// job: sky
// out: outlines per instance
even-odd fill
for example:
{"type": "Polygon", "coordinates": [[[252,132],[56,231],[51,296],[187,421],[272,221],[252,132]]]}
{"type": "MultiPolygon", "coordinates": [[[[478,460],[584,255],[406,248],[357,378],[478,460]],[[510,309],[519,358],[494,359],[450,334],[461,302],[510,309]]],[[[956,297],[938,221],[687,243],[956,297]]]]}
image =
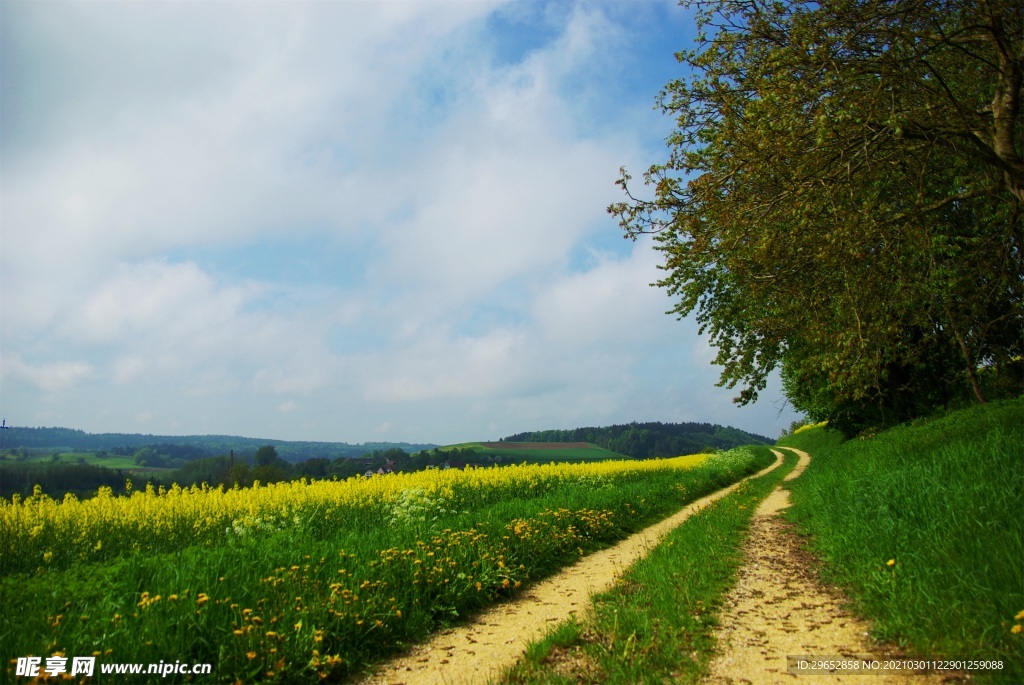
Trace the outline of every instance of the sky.
{"type": "Polygon", "coordinates": [[[665,314],[674,303],[654,282],[663,275],[651,239],[627,240],[606,206],[625,198],[615,183],[623,166],[638,180],[649,165],[664,161],[673,121],[654,106],[663,85],[685,74],[673,54],[693,46],[693,13],[666,1],[567,2],[418,0],[413,2],[267,1],[0,2],[0,7],[0,412],[10,425],[71,427],[91,432],[240,435],[288,440],[454,442],[494,439],[524,431],[650,421],[719,423],[774,437],[795,418],[775,378],[756,404],[742,408],[731,401],[737,390],[716,387],[715,353],[693,319],[665,314]]]}

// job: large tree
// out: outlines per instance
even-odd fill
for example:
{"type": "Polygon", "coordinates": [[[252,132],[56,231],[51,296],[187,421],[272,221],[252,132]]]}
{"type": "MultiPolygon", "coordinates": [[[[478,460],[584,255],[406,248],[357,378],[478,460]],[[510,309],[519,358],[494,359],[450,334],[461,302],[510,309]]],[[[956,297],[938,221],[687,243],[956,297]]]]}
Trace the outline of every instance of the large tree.
{"type": "Polygon", "coordinates": [[[978,401],[986,401],[981,368],[1002,368],[1021,353],[1024,171],[1020,101],[1024,63],[1024,13],[1019,2],[841,0],[817,3],[752,1],[697,2],[700,34],[696,48],[676,55],[689,73],[667,85],[658,102],[676,121],[666,163],[650,167],[644,181],[654,189],[653,200],[634,196],[625,169],[619,182],[629,198],[610,207],[629,237],[653,232],[666,274],[659,284],[678,300],[673,312],[681,317],[693,312],[718,350],[723,385],[741,388],[737,402],[754,401],[773,368],[783,367],[787,393],[796,406],[821,418],[867,406],[879,409],[868,421],[900,420],[922,412],[967,387],[978,401]]]}

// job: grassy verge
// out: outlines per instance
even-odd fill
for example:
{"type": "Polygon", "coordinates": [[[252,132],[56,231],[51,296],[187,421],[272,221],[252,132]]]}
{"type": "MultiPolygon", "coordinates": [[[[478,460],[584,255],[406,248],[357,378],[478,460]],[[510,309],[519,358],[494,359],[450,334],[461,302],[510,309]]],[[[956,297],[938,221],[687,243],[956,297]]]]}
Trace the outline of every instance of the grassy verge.
{"type": "Polygon", "coordinates": [[[788,452],[783,467],[745,483],[734,492],[699,512],[663,539],[650,555],[635,564],[621,579],[616,589],[594,597],[592,616],[563,623],[528,650],[523,660],[506,675],[503,682],[520,684],[559,683],[694,683],[704,674],[712,649],[716,612],[727,589],[734,584],[735,572],[741,561],[740,547],[755,508],[796,464],[796,457],[788,452]]]}
{"type": "MultiPolygon", "coordinates": [[[[230,533],[173,551],[130,552],[87,564],[69,557],[65,565],[0,577],[0,642],[4,664],[0,681],[13,679],[10,660],[20,656],[97,655],[103,662],[184,662],[213,664],[213,681],[312,681],[344,678],[445,624],[620,538],[765,465],[765,455],[738,450],[711,458],[698,467],[645,472],[617,480],[611,477],[566,479],[547,488],[523,486],[498,499],[479,492],[477,507],[469,505],[469,485],[459,507],[434,507],[421,489],[405,489],[389,504],[365,511],[359,520],[300,516],[285,529],[253,524],[244,534],[230,533]]],[[[187,525],[190,520],[147,518],[140,511],[139,525],[187,525]]],[[[138,497],[139,506],[156,507],[160,496],[138,497]]],[[[280,490],[281,495],[301,493],[291,486],[280,490]]],[[[467,480],[488,475],[467,471],[467,480]]],[[[51,507],[44,502],[30,502],[26,506],[51,507]]],[[[76,524],[85,532],[88,522],[84,518],[76,524]]],[[[125,543],[142,535],[125,533],[125,543]]]]}
{"type": "Polygon", "coordinates": [[[809,469],[792,485],[794,505],[788,515],[813,537],[813,551],[825,560],[822,568],[827,580],[846,587],[859,612],[874,623],[874,637],[899,644],[918,656],[1002,660],[1006,667],[1000,672],[974,672],[977,681],[1024,683],[1024,400],[1013,400],[958,411],[941,418],[895,428],[869,439],[840,442],[835,434],[822,429],[808,430],[779,442],[810,451],[813,458],[809,469]]]}

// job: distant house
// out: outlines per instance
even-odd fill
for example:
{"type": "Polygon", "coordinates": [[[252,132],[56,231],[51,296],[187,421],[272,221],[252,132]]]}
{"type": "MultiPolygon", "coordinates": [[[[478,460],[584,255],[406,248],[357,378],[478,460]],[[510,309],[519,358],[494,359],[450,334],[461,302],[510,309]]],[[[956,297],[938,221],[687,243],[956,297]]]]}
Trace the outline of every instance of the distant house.
{"type": "Polygon", "coordinates": [[[447,469],[452,469],[450,468],[459,469],[464,469],[467,465],[467,463],[463,461],[453,460],[449,460],[444,463],[442,468],[447,469]]]}
{"type": "Polygon", "coordinates": [[[374,471],[370,470],[367,470],[363,475],[368,478],[373,476],[375,475],[374,471]]]}

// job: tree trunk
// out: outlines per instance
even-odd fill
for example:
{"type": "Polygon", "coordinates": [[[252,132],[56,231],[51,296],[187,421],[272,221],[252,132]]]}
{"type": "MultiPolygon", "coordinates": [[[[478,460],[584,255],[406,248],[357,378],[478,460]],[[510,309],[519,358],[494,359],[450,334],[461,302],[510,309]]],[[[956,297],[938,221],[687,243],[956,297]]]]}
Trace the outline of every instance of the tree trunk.
{"type": "Polygon", "coordinates": [[[1021,58],[1014,53],[1014,47],[1004,30],[1002,18],[997,14],[992,17],[991,36],[998,60],[999,74],[991,106],[992,112],[992,146],[1004,169],[1004,180],[1012,194],[1020,201],[1024,202],[1024,162],[1015,144],[1015,129],[1019,125],[1020,97],[1024,77],[1021,58]]]}
{"type": "Polygon", "coordinates": [[[946,315],[964,358],[966,371],[974,393],[977,399],[980,404],[986,404],[987,400],[984,396],[977,374],[976,363],[963,335],[956,323],[952,313],[947,304],[946,309],[946,315]]]}

